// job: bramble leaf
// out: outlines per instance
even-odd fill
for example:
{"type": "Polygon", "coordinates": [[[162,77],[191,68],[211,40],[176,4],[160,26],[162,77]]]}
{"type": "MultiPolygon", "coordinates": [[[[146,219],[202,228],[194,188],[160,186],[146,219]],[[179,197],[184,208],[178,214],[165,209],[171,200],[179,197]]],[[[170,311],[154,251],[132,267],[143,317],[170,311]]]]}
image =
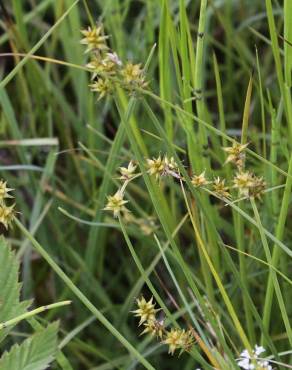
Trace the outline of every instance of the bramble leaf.
{"type": "Polygon", "coordinates": [[[9,352],[5,352],[0,359],[0,370],[43,370],[47,368],[54,358],[57,350],[57,340],[58,322],[56,322],[51,324],[46,328],[34,334],[20,344],[17,344],[12,347],[9,352]]]}
{"type": "MultiPolygon", "coordinates": [[[[20,294],[21,284],[18,280],[19,268],[19,263],[16,258],[14,253],[9,247],[3,237],[0,237],[0,306],[0,322],[4,322],[25,313],[31,302],[27,301],[20,302],[20,294]]],[[[0,342],[2,342],[9,332],[14,326],[10,326],[10,327],[0,331],[0,342]]]]}

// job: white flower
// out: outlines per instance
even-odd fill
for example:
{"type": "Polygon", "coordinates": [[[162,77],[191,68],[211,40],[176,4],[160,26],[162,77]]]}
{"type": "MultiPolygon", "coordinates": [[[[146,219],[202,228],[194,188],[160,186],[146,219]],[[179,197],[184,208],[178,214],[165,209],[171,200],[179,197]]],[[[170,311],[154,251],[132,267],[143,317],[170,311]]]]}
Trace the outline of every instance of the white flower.
{"type": "Polygon", "coordinates": [[[240,355],[240,357],[244,358],[249,359],[251,358],[249,353],[247,349],[246,349],[242,351],[240,355]]]}
{"type": "Polygon", "coordinates": [[[259,356],[261,353],[265,352],[265,351],[264,347],[256,345],[255,344],[255,348],[254,351],[255,355],[259,356]]]}
{"type": "Polygon", "coordinates": [[[247,349],[246,349],[241,352],[239,359],[237,359],[237,363],[239,367],[245,370],[272,370],[272,366],[270,364],[269,366],[269,361],[265,359],[259,359],[258,356],[264,352],[265,352],[265,348],[261,346],[255,345],[254,349],[253,350],[251,354],[247,349]]]}
{"type": "Polygon", "coordinates": [[[250,368],[250,362],[248,358],[245,358],[238,361],[238,366],[245,370],[249,370],[250,368]]]}

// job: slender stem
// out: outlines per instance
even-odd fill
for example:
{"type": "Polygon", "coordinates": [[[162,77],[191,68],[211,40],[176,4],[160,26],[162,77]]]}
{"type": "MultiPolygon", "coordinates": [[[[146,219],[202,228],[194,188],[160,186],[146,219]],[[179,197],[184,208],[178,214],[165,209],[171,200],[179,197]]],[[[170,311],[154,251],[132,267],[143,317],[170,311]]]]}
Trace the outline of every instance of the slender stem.
{"type": "MultiPolygon", "coordinates": [[[[292,184],[292,179],[289,177],[287,177],[284,193],[282,200],[281,208],[276,229],[276,237],[278,240],[282,240],[284,232],[284,229],[287,217],[288,210],[291,192],[292,184]]],[[[270,271],[267,286],[267,293],[265,297],[265,300],[263,314],[263,321],[267,327],[269,327],[274,291],[272,279],[272,275],[270,271]]],[[[274,269],[277,267],[279,259],[282,254],[281,249],[277,245],[273,245],[273,252],[272,256],[271,265],[274,269]]],[[[292,175],[292,157],[291,155],[289,166],[288,173],[292,175]]]]}
{"type": "Polygon", "coordinates": [[[161,245],[159,240],[155,234],[154,236],[155,240],[159,248],[161,253],[166,267],[171,277],[182,300],[183,301],[186,308],[196,327],[196,328],[204,340],[204,342],[199,336],[199,335],[196,336],[196,340],[197,340],[199,345],[206,355],[214,367],[219,369],[220,367],[216,359],[212,354],[210,350],[206,344],[207,340],[199,324],[190,308],[190,306],[187,301],[185,296],[182,291],[176,278],[169,264],[161,245]]]}
{"type": "Polygon", "coordinates": [[[88,299],[64,272],[56,263],[52,258],[30,233],[22,224],[18,219],[14,219],[17,226],[30,241],[32,245],[35,249],[46,261],[51,267],[54,271],[74,294],[86,307],[121,343],[140,363],[144,365],[145,368],[151,370],[155,370],[155,368],[134,348],[120,332],[115,329],[115,328],[106,318],[88,299]]]}
{"type": "Polygon", "coordinates": [[[16,317],[5,322],[0,323],[0,330],[7,328],[9,326],[14,325],[25,319],[29,318],[35,315],[45,311],[63,306],[71,304],[71,300],[66,300],[68,301],[64,301],[55,303],[48,305],[42,306],[30,311],[16,317]]]}
{"type": "MultiPolygon", "coordinates": [[[[283,321],[284,323],[290,345],[292,345],[292,332],[290,323],[288,315],[286,309],[279,283],[277,277],[276,273],[270,266],[270,272],[272,281],[276,294],[283,321]]],[[[267,261],[272,266],[272,258],[268,243],[261,221],[260,217],[254,198],[251,198],[251,204],[254,212],[255,218],[257,223],[263,247],[266,255],[267,261]]],[[[268,320],[262,322],[268,331],[269,322],[268,320]]],[[[262,342],[264,339],[262,337],[262,342]]]]}
{"type": "Polygon", "coordinates": [[[173,318],[170,312],[167,308],[154,287],[145,271],[137,254],[136,253],[125,227],[121,217],[119,214],[118,217],[120,225],[122,231],[127,245],[133,258],[135,263],[145,282],[149,288],[154,297],[157,301],[160,306],[161,306],[173,323],[177,326],[177,324],[173,318]]]}
{"type": "Polygon", "coordinates": [[[211,271],[212,274],[216,282],[223,299],[230,315],[232,319],[243,344],[248,350],[251,354],[252,349],[249,341],[238,318],[233,306],[221,280],[209,256],[204,243],[201,237],[196,221],[195,221],[189,205],[185,191],[181,181],[181,186],[186,206],[189,213],[192,224],[195,234],[198,246],[202,251],[211,271]]]}

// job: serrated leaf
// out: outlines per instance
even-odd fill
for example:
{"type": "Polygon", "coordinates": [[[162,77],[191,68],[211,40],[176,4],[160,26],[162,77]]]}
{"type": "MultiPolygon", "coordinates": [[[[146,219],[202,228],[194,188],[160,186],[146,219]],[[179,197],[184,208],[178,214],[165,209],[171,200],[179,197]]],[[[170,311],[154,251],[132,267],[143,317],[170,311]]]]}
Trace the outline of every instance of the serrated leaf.
{"type": "Polygon", "coordinates": [[[0,370],[43,370],[47,368],[54,358],[57,350],[57,339],[58,323],[56,322],[51,324],[45,329],[41,330],[24,341],[19,345],[17,344],[13,346],[9,352],[5,352],[0,359],[0,370]]]}
{"type": "MultiPolygon", "coordinates": [[[[19,263],[16,258],[15,255],[9,247],[3,237],[0,237],[0,322],[4,322],[17,316],[25,313],[29,305],[29,301],[20,302],[20,295],[21,283],[18,282],[19,267],[19,263]]],[[[0,343],[12,328],[13,326],[0,331],[0,343]]]]}

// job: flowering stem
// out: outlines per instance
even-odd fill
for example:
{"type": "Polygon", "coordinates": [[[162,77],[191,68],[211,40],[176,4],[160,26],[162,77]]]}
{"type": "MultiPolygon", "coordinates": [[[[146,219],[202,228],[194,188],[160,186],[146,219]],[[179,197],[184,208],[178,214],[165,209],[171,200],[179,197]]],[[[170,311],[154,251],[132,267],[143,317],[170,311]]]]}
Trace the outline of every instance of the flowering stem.
{"type": "Polygon", "coordinates": [[[127,245],[139,271],[145,282],[149,288],[154,297],[158,303],[163,309],[172,322],[175,326],[178,326],[175,320],[170,312],[167,308],[163,301],[160,297],[147,275],[135,250],[131,242],[123,222],[121,217],[122,216],[118,215],[119,222],[127,245]]]}

